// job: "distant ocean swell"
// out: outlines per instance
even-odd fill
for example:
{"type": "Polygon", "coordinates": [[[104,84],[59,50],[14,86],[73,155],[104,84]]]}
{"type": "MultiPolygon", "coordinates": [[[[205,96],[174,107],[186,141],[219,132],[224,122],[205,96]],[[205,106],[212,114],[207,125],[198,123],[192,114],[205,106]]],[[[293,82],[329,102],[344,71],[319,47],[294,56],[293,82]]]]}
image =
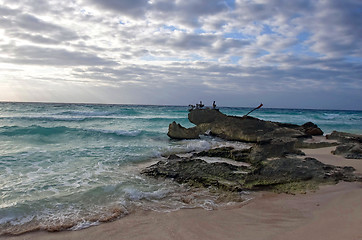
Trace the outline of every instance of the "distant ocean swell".
{"type": "Polygon", "coordinates": [[[11,120],[28,121],[35,121],[33,122],[42,121],[51,121],[68,122],[76,121],[74,122],[96,121],[101,121],[120,120],[124,119],[127,120],[136,120],[143,121],[141,120],[154,121],[176,121],[185,118],[178,118],[170,116],[161,117],[143,116],[144,117],[138,116],[101,116],[103,115],[97,116],[89,116],[85,117],[85,116],[80,115],[78,116],[65,116],[61,117],[49,116],[43,116],[21,117],[0,117],[0,120],[6,120],[13,121],[11,120]]]}
{"type": "MultiPolygon", "coordinates": [[[[201,207],[210,210],[226,204],[249,199],[247,192],[233,197],[231,202],[222,201],[222,196],[207,190],[196,190],[168,181],[151,179],[143,176],[138,172],[147,165],[173,153],[186,153],[205,150],[209,148],[232,145],[239,148],[247,147],[244,143],[228,142],[209,136],[202,136],[201,139],[174,141],[166,136],[169,123],[176,121],[187,127],[193,126],[187,119],[187,107],[162,106],[97,105],[83,104],[0,103],[0,234],[15,234],[37,230],[55,231],[64,229],[77,230],[125,216],[140,209],[158,211],[173,211],[183,208],[201,207]]],[[[362,133],[362,111],[341,111],[274,109],[261,109],[253,113],[254,117],[272,121],[300,124],[310,121],[315,122],[327,133],[335,130],[362,133]]],[[[221,111],[229,115],[242,116],[250,110],[246,108],[222,108],[221,111]]]]}
{"type": "Polygon", "coordinates": [[[0,127],[0,134],[4,136],[10,136],[8,137],[27,135],[32,135],[51,136],[65,134],[74,135],[72,134],[79,135],[83,135],[88,138],[90,135],[101,134],[119,136],[126,136],[133,137],[145,134],[146,136],[147,132],[146,131],[138,130],[117,130],[95,129],[86,129],[72,128],[63,126],[51,127],[44,127],[36,125],[32,125],[28,127],[11,126],[9,127],[0,127]]]}

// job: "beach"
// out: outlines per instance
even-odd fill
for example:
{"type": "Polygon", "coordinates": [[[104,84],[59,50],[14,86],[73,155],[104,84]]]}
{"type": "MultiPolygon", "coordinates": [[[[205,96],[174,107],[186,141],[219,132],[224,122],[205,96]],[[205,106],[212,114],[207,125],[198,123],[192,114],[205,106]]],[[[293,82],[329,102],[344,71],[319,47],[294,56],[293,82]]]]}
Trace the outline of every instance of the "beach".
{"type": "MultiPolygon", "coordinates": [[[[321,186],[318,191],[292,195],[267,192],[258,192],[254,199],[246,203],[230,207],[225,207],[210,211],[202,209],[182,209],[178,211],[163,213],[151,211],[140,211],[118,220],[78,231],[46,232],[36,232],[10,237],[2,236],[0,239],[18,240],[45,239],[148,239],[251,239],[273,239],[277,240],[288,239],[326,239],[331,240],[336,239],[362,239],[362,232],[360,228],[362,221],[362,184],[358,182],[341,182],[337,184],[321,186]]],[[[307,157],[315,157],[324,163],[342,166],[353,166],[357,173],[362,174],[362,161],[335,156],[330,153],[334,147],[315,149],[303,149],[307,157]]]]}

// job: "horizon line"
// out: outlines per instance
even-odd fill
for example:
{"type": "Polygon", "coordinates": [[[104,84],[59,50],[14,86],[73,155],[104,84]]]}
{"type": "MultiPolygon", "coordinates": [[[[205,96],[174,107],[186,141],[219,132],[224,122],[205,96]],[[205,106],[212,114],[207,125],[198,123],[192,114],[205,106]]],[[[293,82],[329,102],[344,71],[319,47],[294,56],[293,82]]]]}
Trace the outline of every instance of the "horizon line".
{"type": "MultiPolygon", "coordinates": [[[[60,104],[79,105],[83,105],[87,104],[92,105],[117,105],[122,106],[120,105],[127,106],[155,106],[176,107],[188,107],[188,105],[170,104],[147,104],[125,103],[105,103],[83,102],[56,102],[34,101],[8,101],[0,100],[0,103],[9,103],[30,104],[60,104]]],[[[260,109],[275,109],[296,110],[308,110],[329,111],[362,111],[362,109],[337,109],[315,108],[302,108],[280,107],[264,107],[260,109]]],[[[251,106],[247,107],[243,106],[218,106],[218,108],[243,108],[250,109],[248,108],[253,108],[256,106],[251,106]]]]}

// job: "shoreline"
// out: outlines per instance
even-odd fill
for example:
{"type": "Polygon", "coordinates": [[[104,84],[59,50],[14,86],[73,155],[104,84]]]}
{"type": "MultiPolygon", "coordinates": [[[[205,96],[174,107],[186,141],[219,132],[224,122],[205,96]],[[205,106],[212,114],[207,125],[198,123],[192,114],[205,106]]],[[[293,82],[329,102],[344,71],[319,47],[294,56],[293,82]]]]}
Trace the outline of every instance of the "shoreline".
{"type": "MultiPolygon", "coordinates": [[[[362,208],[360,204],[362,200],[362,182],[341,182],[335,185],[325,185],[315,192],[309,192],[305,194],[290,195],[267,192],[259,192],[254,199],[245,204],[209,211],[201,209],[182,209],[174,212],[164,213],[145,211],[137,212],[123,218],[114,221],[78,231],[46,232],[34,232],[16,236],[1,236],[0,239],[16,240],[21,239],[108,239],[233,239],[273,239],[277,240],[288,239],[332,239],[362,239],[362,234],[359,230],[362,220],[362,208]]],[[[333,156],[330,152],[334,147],[315,149],[301,149],[306,153],[306,157],[314,157],[324,163],[341,166],[353,166],[357,173],[362,174],[362,160],[346,159],[340,156],[333,156]]]]}
{"type": "Polygon", "coordinates": [[[259,196],[244,206],[208,211],[201,209],[184,209],[174,212],[167,213],[149,212],[139,212],[118,220],[78,231],[46,232],[34,232],[12,237],[0,237],[0,239],[18,240],[75,239],[125,239],[129,240],[138,239],[201,239],[242,239],[246,240],[263,239],[285,240],[289,239],[300,240],[308,238],[313,239],[339,240],[344,239],[360,239],[362,235],[359,229],[362,222],[360,201],[362,201],[362,184],[342,182],[338,184],[322,186],[318,191],[305,194],[292,195],[263,192],[259,196]]]}

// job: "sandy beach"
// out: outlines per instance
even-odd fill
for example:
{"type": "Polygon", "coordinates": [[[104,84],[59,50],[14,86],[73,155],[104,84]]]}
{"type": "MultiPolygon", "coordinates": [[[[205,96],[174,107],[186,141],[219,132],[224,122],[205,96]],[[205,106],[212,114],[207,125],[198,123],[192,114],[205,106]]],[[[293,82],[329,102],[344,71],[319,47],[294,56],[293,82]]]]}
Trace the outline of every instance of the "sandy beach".
{"type": "MultiPolygon", "coordinates": [[[[11,237],[0,237],[0,239],[22,240],[49,239],[55,240],[60,239],[122,239],[126,240],[139,239],[153,239],[157,240],[168,239],[209,239],[242,239],[247,240],[272,239],[276,240],[289,239],[318,239],[339,240],[344,239],[355,240],[362,239],[362,232],[361,228],[362,222],[362,183],[358,182],[351,183],[341,182],[339,184],[323,186],[317,191],[304,194],[291,195],[262,192],[258,193],[256,197],[243,206],[237,206],[211,211],[200,209],[187,209],[169,213],[145,212],[138,212],[113,222],[103,224],[80,231],[67,231],[51,233],[47,232],[37,232],[11,237]]],[[[303,149],[307,156],[314,157],[325,163],[341,166],[353,166],[358,173],[362,173],[362,160],[349,160],[339,156],[335,156],[330,153],[335,147],[318,149],[303,149]]]]}

